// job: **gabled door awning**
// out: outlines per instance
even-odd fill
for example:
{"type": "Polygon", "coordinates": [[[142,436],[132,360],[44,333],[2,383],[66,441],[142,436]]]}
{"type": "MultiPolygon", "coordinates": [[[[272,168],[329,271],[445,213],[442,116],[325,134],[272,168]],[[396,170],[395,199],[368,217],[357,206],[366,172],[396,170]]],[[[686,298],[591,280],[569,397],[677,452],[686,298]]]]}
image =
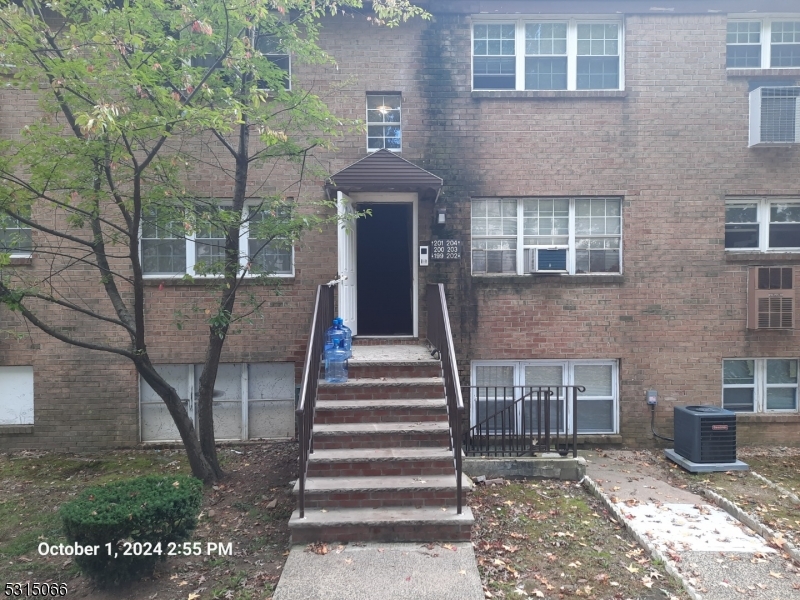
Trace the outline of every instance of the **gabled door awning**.
{"type": "Polygon", "coordinates": [[[432,192],[434,196],[438,195],[443,183],[442,179],[404,159],[389,150],[381,149],[359,160],[330,177],[324,184],[330,198],[340,191],[347,194],[357,192],[417,192],[421,195],[425,192],[432,192]]]}

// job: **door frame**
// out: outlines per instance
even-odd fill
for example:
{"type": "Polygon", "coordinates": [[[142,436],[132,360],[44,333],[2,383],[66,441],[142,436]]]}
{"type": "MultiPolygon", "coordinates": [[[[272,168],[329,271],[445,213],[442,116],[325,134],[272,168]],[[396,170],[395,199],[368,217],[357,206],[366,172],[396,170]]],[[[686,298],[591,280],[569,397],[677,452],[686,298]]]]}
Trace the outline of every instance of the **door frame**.
{"type": "MultiPolygon", "coordinates": [[[[417,249],[419,244],[418,229],[418,221],[419,199],[417,193],[387,192],[360,192],[349,195],[339,193],[339,202],[350,202],[350,207],[355,211],[355,205],[362,203],[371,203],[380,204],[397,203],[412,204],[411,220],[412,240],[410,251],[412,264],[412,336],[416,338],[419,334],[418,318],[419,302],[418,284],[419,278],[417,249]]],[[[339,273],[342,274],[344,266],[355,272],[357,268],[356,264],[348,265],[342,263],[351,257],[357,264],[357,241],[354,235],[348,236],[340,234],[338,247],[339,273]],[[355,252],[349,253],[347,246],[349,241],[345,238],[350,238],[350,244],[355,243],[355,252]]],[[[339,283],[339,289],[340,293],[339,298],[340,313],[357,315],[356,294],[349,294],[343,299],[342,290],[343,284],[339,283]],[[346,306],[341,306],[344,300],[346,306]],[[351,307],[348,302],[353,302],[351,307]]],[[[344,207],[340,206],[339,211],[341,215],[344,211],[344,207]]],[[[406,336],[379,336],[383,337],[408,337],[406,336]]]]}

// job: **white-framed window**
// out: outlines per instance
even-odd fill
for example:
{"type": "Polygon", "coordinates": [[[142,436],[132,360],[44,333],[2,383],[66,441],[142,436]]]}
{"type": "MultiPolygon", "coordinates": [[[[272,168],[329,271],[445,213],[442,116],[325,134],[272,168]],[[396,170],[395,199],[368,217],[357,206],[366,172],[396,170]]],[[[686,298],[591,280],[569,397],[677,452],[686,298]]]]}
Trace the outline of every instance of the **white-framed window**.
{"type": "Polygon", "coordinates": [[[620,19],[532,19],[479,21],[473,23],[472,38],[473,90],[624,90],[623,71],[623,28],[620,19]]]}
{"type": "Polygon", "coordinates": [[[727,53],[726,64],[727,68],[800,68],[800,14],[792,17],[756,18],[749,17],[729,19],[727,27],[727,53]]]}
{"type": "Polygon", "coordinates": [[[34,375],[32,366],[0,366],[0,425],[34,425],[34,375]]]}
{"type": "MultiPolygon", "coordinates": [[[[258,89],[266,90],[282,88],[287,91],[291,91],[291,55],[282,47],[279,37],[274,34],[264,34],[251,30],[249,37],[250,45],[258,51],[273,65],[278,69],[270,82],[262,78],[258,80],[258,89]],[[279,81],[280,85],[276,85],[279,81]]],[[[189,66],[209,68],[215,64],[217,57],[211,54],[203,56],[196,56],[191,59],[189,66]]]]}
{"type": "Polygon", "coordinates": [[[572,419],[572,399],[566,397],[563,386],[580,385],[586,388],[585,392],[578,392],[578,434],[604,433],[609,434],[617,433],[619,425],[619,405],[618,360],[581,360],[473,361],[471,367],[471,383],[470,411],[471,425],[488,424],[489,431],[499,433],[501,429],[511,432],[521,430],[523,425],[528,432],[537,430],[535,411],[523,409],[522,402],[513,402],[526,394],[528,398],[538,386],[551,386],[559,388],[559,396],[551,401],[551,422],[555,427],[558,416],[558,430],[569,432],[572,419]],[[494,417],[502,412],[501,418],[494,417]]]}
{"type": "MultiPolygon", "coordinates": [[[[213,400],[215,438],[223,440],[244,440],[260,438],[285,438],[294,436],[295,380],[294,363],[232,363],[219,365],[213,400]]],[[[145,442],[178,441],[180,437],[165,404],[146,382],[140,378],[140,418],[141,440],[145,442]]],[[[182,399],[191,419],[197,426],[196,397],[203,365],[174,364],[170,365],[156,365],[156,369],[176,391],[182,399]]]]}
{"type": "Polygon", "coordinates": [[[762,198],[739,198],[726,200],[725,247],[727,251],[800,252],[800,198],[762,198]]]}
{"type": "Polygon", "coordinates": [[[570,274],[621,273],[621,199],[612,197],[592,198],[478,198],[471,200],[472,274],[484,274],[566,273],[570,274]]]}
{"type": "MultiPolygon", "coordinates": [[[[201,226],[194,229],[182,219],[180,213],[166,208],[152,208],[143,215],[141,233],[141,258],[144,277],[180,277],[186,275],[194,277],[209,277],[220,276],[224,257],[225,233],[220,226],[201,226]]],[[[239,257],[241,268],[248,271],[248,276],[266,275],[278,277],[294,277],[294,248],[291,239],[270,227],[268,223],[275,222],[279,229],[283,214],[289,217],[290,211],[248,206],[240,228],[239,257]]]]}
{"type": "Polygon", "coordinates": [[[0,253],[7,253],[14,257],[29,257],[32,253],[32,231],[30,227],[15,219],[3,213],[0,213],[0,253]]]}
{"type": "Polygon", "coordinates": [[[722,400],[723,408],[737,412],[798,412],[798,360],[782,358],[766,359],[723,359],[723,373],[722,400]]]}
{"type": "Polygon", "coordinates": [[[386,149],[397,152],[402,150],[401,93],[367,93],[366,97],[367,127],[367,150],[371,152],[381,149],[386,149]]]}

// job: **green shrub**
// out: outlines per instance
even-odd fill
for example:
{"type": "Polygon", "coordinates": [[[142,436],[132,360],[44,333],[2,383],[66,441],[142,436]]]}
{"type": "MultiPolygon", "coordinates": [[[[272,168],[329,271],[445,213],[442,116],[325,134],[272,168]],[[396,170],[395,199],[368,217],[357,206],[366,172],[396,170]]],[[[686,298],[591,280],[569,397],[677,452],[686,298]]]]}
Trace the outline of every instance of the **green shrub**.
{"type": "Polygon", "coordinates": [[[174,545],[187,540],[195,526],[202,499],[202,483],[197,479],[183,475],[170,477],[152,475],[85,489],[78,498],[62,506],[60,512],[65,535],[69,543],[81,546],[99,546],[98,555],[74,555],[74,560],[83,573],[102,586],[123,583],[150,573],[159,559],[164,560],[174,545]],[[143,544],[143,548],[133,546],[134,541],[143,544]]]}

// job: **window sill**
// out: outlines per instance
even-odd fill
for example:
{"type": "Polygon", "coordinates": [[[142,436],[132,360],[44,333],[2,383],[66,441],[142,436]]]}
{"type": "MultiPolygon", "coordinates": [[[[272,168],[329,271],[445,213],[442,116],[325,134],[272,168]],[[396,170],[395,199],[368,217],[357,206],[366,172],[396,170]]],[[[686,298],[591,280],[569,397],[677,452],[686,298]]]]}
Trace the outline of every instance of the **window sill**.
{"type": "Polygon", "coordinates": [[[539,273],[535,274],[520,275],[500,274],[472,274],[473,280],[477,283],[485,283],[490,285],[503,284],[517,284],[531,282],[529,283],[552,281],[557,279],[559,283],[565,283],[578,285],[589,284],[610,283],[619,284],[625,281],[624,275],[620,274],[578,274],[574,275],[555,273],[539,273]]]}
{"type": "Polygon", "coordinates": [[[764,263],[773,264],[787,262],[800,262],[800,252],[754,252],[752,251],[742,252],[726,250],[725,257],[726,262],[743,263],[764,263]]]}
{"type": "Polygon", "coordinates": [[[800,68],[773,68],[765,69],[743,68],[734,68],[732,69],[727,69],[727,74],[728,78],[735,78],[744,77],[748,78],[771,77],[800,77],[800,68]]]}
{"type": "MultiPolygon", "coordinates": [[[[164,287],[199,286],[217,286],[224,281],[222,277],[196,277],[191,281],[184,280],[182,276],[171,277],[143,276],[143,285],[147,287],[159,287],[163,285],[164,287]]],[[[296,275],[274,275],[267,278],[272,281],[279,281],[283,283],[293,283],[296,279],[296,275]]],[[[246,285],[253,283],[260,279],[256,276],[244,277],[243,284],[246,285]]]]}
{"type": "Polygon", "coordinates": [[[747,413],[737,412],[737,422],[740,421],[744,423],[779,423],[796,424],[800,425],[800,414],[796,413],[747,413]]]}
{"type": "Polygon", "coordinates": [[[475,90],[470,93],[473,99],[529,99],[533,100],[540,99],[618,99],[627,97],[627,91],[621,90],[495,90],[475,90]]]}
{"type": "Polygon", "coordinates": [[[28,435],[34,433],[34,425],[0,425],[0,436],[7,435],[28,435]]]}

